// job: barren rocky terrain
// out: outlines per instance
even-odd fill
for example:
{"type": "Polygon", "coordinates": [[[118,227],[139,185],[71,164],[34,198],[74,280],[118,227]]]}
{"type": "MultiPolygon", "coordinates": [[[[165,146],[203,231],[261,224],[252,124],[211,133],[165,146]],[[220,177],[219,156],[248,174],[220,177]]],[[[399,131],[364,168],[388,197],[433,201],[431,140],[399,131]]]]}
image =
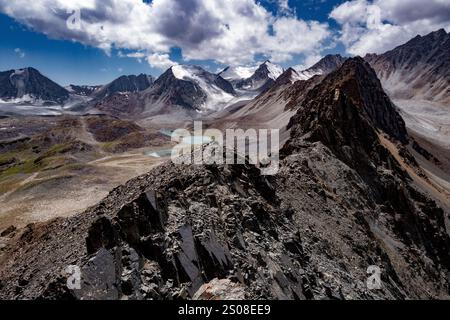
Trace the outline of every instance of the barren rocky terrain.
{"type": "Polygon", "coordinates": [[[12,225],[22,227],[29,223],[47,221],[53,218],[69,216],[82,211],[101,200],[113,188],[130,179],[146,172],[162,160],[144,155],[145,151],[163,147],[169,144],[168,138],[156,131],[143,129],[130,122],[103,116],[94,116],[78,117],[72,116],[50,117],[19,117],[0,119],[0,147],[1,151],[0,164],[0,185],[2,206],[0,210],[0,229],[12,225]]]}
{"type": "MultiPolygon", "coordinates": [[[[45,223],[31,224],[21,230],[9,229],[3,232],[3,253],[0,257],[0,297],[10,299],[189,299],[193,298],[224,299],[236,296],[257,299],[449,299],[450,237],[445,227],[449,212],[432,194],[433,184],[412,153],[427,155],[422,147],[414,144],[397,109],[385,93],[373,70],[360,57],[347,61],[306,94],[306,99],[289,122],[289,137],[282,150],[281,170],[274,176],[262,176],[259,169],[251,165],[177,165],[167,162],[111,191],[104,200],[78,215],[45,223]],[[68,275],[63,272],[70,265],[80,266],[82,273],[82,289],[69,290],[66,284],[68,275]],[[382,290],[369,290],[367,286],[367,269],[371,264],[381,267],[382,290]]],[[[209,154],[215,145],[210,144],[195,151],[209,154]]]]}

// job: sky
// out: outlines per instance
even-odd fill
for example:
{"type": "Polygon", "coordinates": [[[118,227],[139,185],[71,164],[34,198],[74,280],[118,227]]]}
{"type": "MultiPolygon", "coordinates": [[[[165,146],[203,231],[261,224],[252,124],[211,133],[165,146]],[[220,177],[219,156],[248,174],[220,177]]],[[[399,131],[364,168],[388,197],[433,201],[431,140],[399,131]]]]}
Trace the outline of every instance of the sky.
{"type": "Polygon", "coordinates": [[[364,55],[368,53],[382,53],[402,44],[417,35],[424,35],[441,28],[450,31],[450,0],[228,0],[13,0],[0,0],[0,71],[31,66],[62,85],[75,84],[95,85],[107,83],[121,75],[145,73],[158,76],[173,64],[193,64],[200,65],[209,71],[216,72],[227,66],[253,67],[267,59],[284,67],[294,66],[299,69],[308,68],[328,53],[338,53],[345,56],[364,55]]]}

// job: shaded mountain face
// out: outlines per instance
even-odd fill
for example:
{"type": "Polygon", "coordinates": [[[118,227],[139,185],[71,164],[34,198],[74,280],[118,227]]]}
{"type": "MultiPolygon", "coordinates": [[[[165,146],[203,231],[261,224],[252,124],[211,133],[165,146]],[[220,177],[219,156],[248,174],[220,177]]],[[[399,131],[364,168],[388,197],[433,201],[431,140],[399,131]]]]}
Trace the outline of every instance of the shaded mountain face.
{"type": "Polygon", "coordinates": [[[285,105],[285,110],[296,110],[300,108],[305,100],[306,97],[310,90],[311,90],[324,79],[325,76],[317,75],[307,80],[298,80],[291,85],[288,90],[284,90],[283,94],[287,102],[286,107],[285,105]]]}
{"type": "Polygon", "coordinates": [[[328,55],[323,58],[318,62],[307,70],[299,71],[298,73],[301,80],[307,80],[316,75],[326,75],[334,71],[340,67],[345,62],[347,58],[342,57],[342,56],[338,54],[336,55],[328,55]]]}
{"type": "Polygon", "coordinates": [[[117,93],[94,102],[93,109],[100,111],[102,113],[111,115],[127,119],[128,118],[132,118],[137,115],[143,112],[144,107],[142,102],[138,93],[117,93]]]}
{"type": "Polygon", "coordinates": [[[148,88],[153,84],[154,80],[152,76],[143,74],[137,75],[139,76],[134,75],[122,76],[101,88],[94,93],[94,97],[98,99],[104,98],[112,95],[116,93],[128,93],[139,92],[144,90],[148,88]]]}
{"type": "Polygon", "coordinates": [[[276,80],[275,82],[275,86],[278,86],[286,84],[291,84],[299,80],[303,80],[298,72],[292,68],[289,68],[281,74],[276,80]]]}
{"type": "Polygon", "coordinates": [[[262,64],[261,64],[251,77],[242,80],[236,83],[235,87],[241,90],[261,92],[266,90],[274,84],[276,80],[283,72],[282,68],[274,64],[269,61],[266,61],[262,64]]]}
{"type": "Polygon", "coordinates": [[[78,85],[73,85],[73,84],[66,87],[66,90],[73,94],[84,96],[89,96],[95,92],[95,91],[99,90],[102,86],[98,86],[78,85]]]}
{"type": "Polygon", "coordinates": [[[450,34],[443,29],[424,36],[418,36],[403,45],[396,48],[381,55],[370,54],[365,57],[374,69],[390,96],[396,99],[407,99],[416,98],[442,102],[450,104],[450,34]]]}
{"type": "Polygon", "coordinates": [[[39,100],[45,103],[61,103],[69,98],[69,92],[54,82],[44,76],[37,70],[33,68],[28,68],[24,69],[12,70],[0,72],[0,98],[6,100],[15,100],[19,102],[32,102],[39,100]]]}
{"type": "Polygon", "coordinates": [[[155,81],[154,85],[143,94],[145,100],[145,104],[148,108],[152,108],[152,105],[180,106],[190,111],[203,110],[218,110],[226,106],[229,102],[235,98],[235,92],[231,84],[220,76],[206,71],[197,66],[184,66],[179,65],[173,67],[168,70],[155,81]]]}
{"type": "Polygon", "coordinates": [[[347,59],[338,54],[334,55],[328,55],[326,56],[308,70],[314,70],[318,72],[320,71],[323,74],[327,74],[332,72],[339,68],[347,59]]]}
{"type": "Polygon", "coordinates": [[[195,110],[201,107],[205,103],[207,98],[206,94],[197,83],[176,78],[171,68],[169,69],[158,78],[150,89],[143,93],[143,95],[148,105],[156,104],[171,105],[177,105],[191,110],[195,110]]]}
{"type": "MultiPolygon", "coordinates": [[[[200,298],[229,299],[233,297],[253,299],[378,299],[449,298],[450,244],[444,225],[444,211],[415,186],[408,172],[419,171],[413,161],[406,162],[404,157],[408,152],[403,146],[408,137],[395,109],[382,90],[373,70],[360,57],[350,60],[307,93],[307,99],[290,123],[291,135],[282,153],[283,157],[277,176],[265,177],[253,165],[176,165],[170,162],[113,190],[102,202],[77,216],[40,225],[30,225],[25,230],[17,231],[0,262],[1,299],[46,299],[181,299],[200,298]],[[77,265],[81,268],[82,286],[80,290],[68,290],[64,271],[68,265],[77,265]],[[367,285],[367,268],[374,265],[380,268],[382,285],[380,290],[368,290],[367,285]]],[[[204,148],[207,154],[218,150],[211,145],[204,148]]]]}

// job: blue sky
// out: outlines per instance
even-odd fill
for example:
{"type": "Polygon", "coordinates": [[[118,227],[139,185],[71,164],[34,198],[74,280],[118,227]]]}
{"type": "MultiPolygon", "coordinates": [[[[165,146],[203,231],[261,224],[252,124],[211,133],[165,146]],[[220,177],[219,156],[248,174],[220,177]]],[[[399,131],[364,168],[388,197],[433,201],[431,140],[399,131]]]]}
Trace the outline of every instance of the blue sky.
{"type": "Polygon", "coordinates": [[[51,39],[41,33],[35,32],[4,14],[0,14],[0,30],[2,30],[2,40],[0,44],[0,70],[16,69],[30,66],[34,67],[53,80],[63,85],[74,84],[87,84],[91,85],[106,83],[123,74],[137,74],[142,73],[159,74],[160,70],[152,68],[148,63],[129,58],[121,58],[115,53],[108,56],[103,50],[90,46],[67,40],[57,40],[51,39]],[[15,50],[20,48],[22,55],[15,50]]]}
{"type": "Polygon", "coordinates": [[[449,4],[441,0],[430,0],[426,6],[417,0],[305,0],[301,1],[285,0],[232,0],[225,5],[218,0],[153,0],[146,4],[139,0],[34,0],[32,6],[28,0],[0,0],[0,71],[31,66],[62,85],[75,84],[104,84],[123,74],[147,73],[157,76],[173,63],[198,64],[213,72],[228,65],[254,65],[268,58],[284,67],[295,66],[299,68],[309,66],[327,53],[339,53],[345,55],[364,54],[370,52],[384,52],[420,33],[425,33],[450,26],[449,4]],[[67,30],[66,21],[79,8],[83,29],[67,30]],[[415,16],[404,14],[415,6],[415,16]]]}

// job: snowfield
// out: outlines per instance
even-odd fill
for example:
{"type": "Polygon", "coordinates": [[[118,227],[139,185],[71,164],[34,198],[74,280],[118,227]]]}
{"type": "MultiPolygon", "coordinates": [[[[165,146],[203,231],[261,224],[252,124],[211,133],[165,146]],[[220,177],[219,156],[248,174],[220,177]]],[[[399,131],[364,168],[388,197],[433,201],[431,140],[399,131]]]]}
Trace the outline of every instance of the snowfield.
{"type": "Polygon", "coordinates": [[[55,116],[63,114],[63,110],[61,106],[44,107],[28,104],[19,104],[0,102],[0,116],[10,116],[14,115],[25,116],[55,116]]]}
{"type": "Polygon", "coordinates": [[[236,81],[246,79],[251,77],[257,69],[258,68],[257,66],[249,67],[241,66],[237,66],[239,67],[229,67],[227,68],[219,74],[221,77],[229,81],[236,81]]]}

